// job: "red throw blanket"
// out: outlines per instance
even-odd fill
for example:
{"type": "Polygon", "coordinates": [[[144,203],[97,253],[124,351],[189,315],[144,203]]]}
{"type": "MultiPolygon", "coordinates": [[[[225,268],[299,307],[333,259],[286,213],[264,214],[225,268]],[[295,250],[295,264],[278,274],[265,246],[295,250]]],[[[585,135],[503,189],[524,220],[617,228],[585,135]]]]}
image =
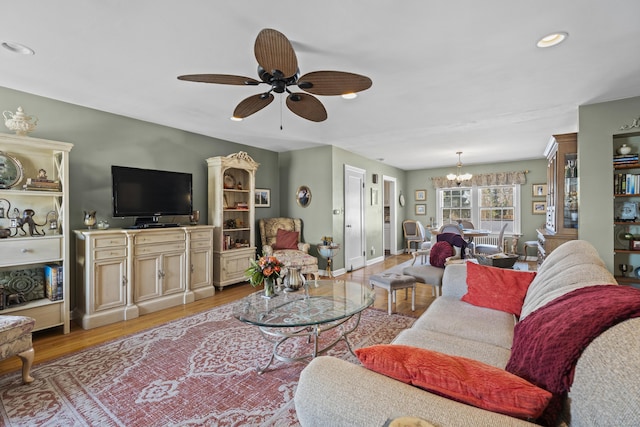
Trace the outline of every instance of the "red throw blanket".
{"type": "Polygon", "coordinates": [[[535,311],[515,326],[511,357],[505,369],[554,394],[553,398],[541,420],[543,424],[554,425],[562,407],[562,403],[573,381],[574,369],[578,359],[589,343],[607,329],[625,320],[640,316],[640,290],[628,286],[610,285],[601,285],[582,288],[570,292],[552,301],[535,311]]]}

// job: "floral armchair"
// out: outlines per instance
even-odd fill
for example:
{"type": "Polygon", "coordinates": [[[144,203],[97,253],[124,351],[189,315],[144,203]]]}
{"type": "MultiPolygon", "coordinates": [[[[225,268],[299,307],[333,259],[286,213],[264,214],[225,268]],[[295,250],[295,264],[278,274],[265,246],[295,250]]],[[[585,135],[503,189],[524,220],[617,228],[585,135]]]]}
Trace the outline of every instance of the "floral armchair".
{"type": "Polygon", "coordinates": [[[309,255],[310,244],[301,242],[300,239],[302,228],[301,218],[281,218],[268,218],[259,220],[259,225],[262,247],[262,254],[266,256],[274,256],[280,260],[286,266],[296,266],[301,268],[301,273],[307,275],[312,274],[317,281],[318,277],[318,260],[316,257],[309,255]]]}

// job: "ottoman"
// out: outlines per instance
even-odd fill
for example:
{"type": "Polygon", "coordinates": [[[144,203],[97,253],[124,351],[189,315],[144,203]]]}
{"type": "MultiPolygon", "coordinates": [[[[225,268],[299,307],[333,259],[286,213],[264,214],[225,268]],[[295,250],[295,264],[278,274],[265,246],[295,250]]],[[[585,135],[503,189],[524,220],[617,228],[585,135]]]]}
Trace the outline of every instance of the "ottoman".
{"type": "Polygon", "coordinates": [[[437,267],[429,265],[422,265],[418,266],[410,266],[403,269],[403,274],[408,275],[421,282],[433,286],[433,295],[437,297],[441,294],[442,280],[444,272],[444,268],[437,267]]]}
{"type": "Polygon", "coordinates": [[[369,279],[371,287],[377,286],[388,291],[388,315],[392,314],[392,299],[394,303],[396,299],[396,290],[405,288],[405,300],[407,297],[406,293],[410,287],[411,288],[412,294],[412,311],[415,311],[415,297],[416,281],[414,277],[402,274],[394,273],[379,273],[370,277],[369,279]]]}

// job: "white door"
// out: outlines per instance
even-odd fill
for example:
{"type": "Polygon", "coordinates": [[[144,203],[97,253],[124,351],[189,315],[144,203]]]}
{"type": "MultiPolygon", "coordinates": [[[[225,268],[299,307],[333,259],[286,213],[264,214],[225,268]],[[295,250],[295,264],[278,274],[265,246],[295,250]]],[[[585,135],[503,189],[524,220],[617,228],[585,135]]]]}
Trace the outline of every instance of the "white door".
{"type": "Polygon", "coordinates": [[[365,244],[364,221],[364,195],[365,171],[345,164],[344,183],[345,208],[344,241],[345,268],[348,272],[365,266],[365,244]]]}

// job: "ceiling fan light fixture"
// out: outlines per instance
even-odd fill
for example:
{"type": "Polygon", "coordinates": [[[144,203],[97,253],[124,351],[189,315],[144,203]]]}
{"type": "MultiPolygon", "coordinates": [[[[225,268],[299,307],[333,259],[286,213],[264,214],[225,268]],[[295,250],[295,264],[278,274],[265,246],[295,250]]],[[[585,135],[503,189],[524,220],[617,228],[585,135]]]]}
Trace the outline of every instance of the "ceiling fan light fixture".
{"type": "Polygon", "coordinates": [[[354,99],[358,97],[357,93],[353,92],[349,92],[351,93],[346,93],[341,95],[343,99],[354,99]]]}
{"type": "Polygon", "coordinates": [[[34,55],[35,51],[27,46],[24,45],[19,43],[11,42],[2,42],[1,45],[3,48],[13,53],[25,55],[34,55]]]}
{"type": "Polygon", "coordinates": [[[568,36],[568,32],[556,32],[547,35],[543,37],[537,42],[536,46],[540,48],[546,48],[554,46],[559,44],[563,42],[568,36]]]}
{"type": "Polygon", "coordinates": [[[235,121],[238,122],[243,121],[243,118],[234,116],[231,116],[230,119],[231,121],[235,121]]]}

